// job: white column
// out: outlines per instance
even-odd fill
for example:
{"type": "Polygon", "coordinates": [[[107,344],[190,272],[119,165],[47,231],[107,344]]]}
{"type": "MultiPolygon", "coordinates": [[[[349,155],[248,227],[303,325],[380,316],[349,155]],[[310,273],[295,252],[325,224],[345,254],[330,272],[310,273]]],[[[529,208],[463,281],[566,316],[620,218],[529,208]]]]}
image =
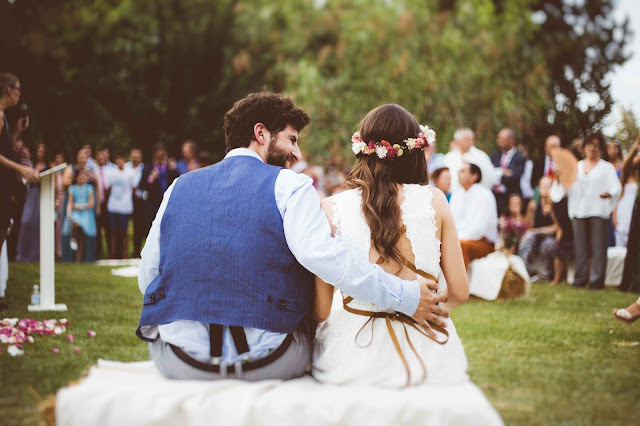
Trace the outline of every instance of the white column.
{"type": "Polygon", "coordinates": [[[64,304],[55,304],[55,211],[54,207],[55,191],[54,178],[56,173],[64,169],[65,164],[46,171],[41,174],[40,187],[40,289],[41,301],[40,305],[28,305],[28,311],[66,311],[68,307],[64,304]]]}

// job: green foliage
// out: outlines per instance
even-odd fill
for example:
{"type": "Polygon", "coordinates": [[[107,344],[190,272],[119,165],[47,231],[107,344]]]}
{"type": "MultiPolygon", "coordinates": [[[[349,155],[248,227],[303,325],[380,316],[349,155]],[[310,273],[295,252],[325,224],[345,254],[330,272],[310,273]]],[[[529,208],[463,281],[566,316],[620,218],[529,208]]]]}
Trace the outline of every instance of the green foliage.
{"type": "Polygon", "coordinates": [[[303,138],[303,151],[316,160],[348,154],[350,134],[369,109],[384,103],[399,103],[439,132],[440,151],[446,151],[455,129],[462,126],[474,128],[480,146],[490,151],[500,127],[513,127],[525,143],[537,149],[549,132],[559,133],[566,141],[599,124],[612,107],[606,72],[626,59],[622,50],[629,37],[628,23],[613,23],[611,0],[590,0],[580,3],[557,0],[324,0],[218,0],[158,0],[150,3],[130,0],[95,0],[68,2],[20,0],[13,3],[0,2],[0,53],[5,67],[19,75],[25,89],[25,101],[31,105],[34,132],[42,134],[48,144],[71,150],[85,141],[97,145],[107,142],[120,149],[136,144],[148,148],[159,139],[169,144],[174,155],[182,139],[193,138],[218,158],[223,154],[222,118],[226,110],[237,100],[252,91],[267,89],[291,95],[313,117],[307,138],[303,138]],[[588,91],[594,97],[593,106],[580,110],[579,98],[588,91]],[[544,23],[532,22],[533,11],[545,15],[544,23]]]}
{"type": "Polygon", "coordinates": [[[632,109],[621,106],[620,109],[620,121],[617,126],[615,135],[614,137],[621,142],[623,149],[628,150],[631,148],[634,142],[640,136],[640,129],[639,122],[632,109]]]}

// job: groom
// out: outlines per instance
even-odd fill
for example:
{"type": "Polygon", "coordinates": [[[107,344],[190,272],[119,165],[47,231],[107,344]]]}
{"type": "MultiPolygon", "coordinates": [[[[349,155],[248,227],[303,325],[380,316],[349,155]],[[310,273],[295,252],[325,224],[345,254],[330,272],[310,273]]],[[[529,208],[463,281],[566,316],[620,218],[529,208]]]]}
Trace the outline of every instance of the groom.
{"type": "Polygon", "coordinates": [[[310,361],[314,328],[307,316],[313,297],[315,275],[358,299],[410,315],[430,333],[429,320],[440,325],[445,324],[438,316],[448,317],[448,313],[436,304],[447,299],[430,291],[436,287],[434,282],[405,281],[384,272],[379,266],[360,261],[338,238],[332,238],[329,223],[320,207],[319,200],[310,178],[285,169],[299,155],[298,134],[309,122],[309,116],[289,99],[265,92],[250,95],[236,103],[225,115],[224,125],[227,154],[220,163],[180,176],[167,190],[142,252],[138,284],[145,297],[137,335],[150,343],[150,356],[159,370],[168,378],[213,380],[227,377],[246,380],[289,379],[303,375],[310,361]]]}

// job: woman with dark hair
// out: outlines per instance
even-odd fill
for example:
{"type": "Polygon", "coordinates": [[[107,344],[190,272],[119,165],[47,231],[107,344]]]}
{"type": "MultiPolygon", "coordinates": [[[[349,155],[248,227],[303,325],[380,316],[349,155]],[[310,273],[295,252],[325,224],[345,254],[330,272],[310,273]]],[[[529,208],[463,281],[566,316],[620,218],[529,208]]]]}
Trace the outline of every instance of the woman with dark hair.
{"type": "MultiPolygon", "coordinates": [[[[414,117],[399,105],[384,105],[369,112],[352,138],[352,147],[358,159],[347,179],[347,190],[323,201],[322,206],[332,226],[332,231],[364,259],[378,263],[383,269],[404,279],[415,279],[417,275],[437,281],[443,272],[448,286],[443,292],[449,300],[443,306],[450,310],[465,302],[468,296],[468,282],[455,225],[444,194],[439,190],[429,186],[423,149],[435,140],[435,132],[427,127],[420,126],[414,117]]],[[[427,401],[431,391],[450,404],[424,404],[420,415],[423,422],[441,422],[450,410],[456,410],[456,420],[461,423],[501,424],[500,418],[481,392],[469,379],[466,373],[467,362],[461,342],[450,319],[446,320],[446,329],[434,326],[437,332],[426,333],[408,317],[358,300],[358,296],[333,291],[332,286],[317,279],[315,304],[312,314],[319,321],[327,320],[317,330],[313,366],[313,376],[321,382],[363,384],[385,387],[413,386],[427,401]]]]}
{"type": "MultiPolygon", "coordinates": [[[[18,242],[16,260],[23,262],[38,262],[40,253],[40,184],[28,184],[23,212],[21,219],[20,233],[18,242]]],[[[34,164],[30,166],[40,173],[50,168],[47,159],[46,146],[41,143],[36,146],[36,159],[34,164]]]]}
{"type": "MultiPolygon", "coordinates": [[[[607,256],[609,221],[610,216],[617,202],[621,187],[614,166],[607,161],[606,145],[603,136],[599,131],[591,134],[584,140],[583,149],[586,157],[577,163],[577,178],[573,184],[568,190],[568,212],[572,224],[574,240],[576,271],[573,287],[585,287],[588,283],[590,289],[595,290],[603,289],[607,262],[607,256]]],[[[554,202],[559,202],[565,194],[564,188],[556,181],[553,186],[551,196],[554,202]]]]}
{"type": "Polygon", "coordinates": [[[432,172],[432,179],[435,187],[439,189],[444,193],[447,200],[449,203],[451,196],[451,175],[450,171],[448,167],[441,167],[432,172]]]}

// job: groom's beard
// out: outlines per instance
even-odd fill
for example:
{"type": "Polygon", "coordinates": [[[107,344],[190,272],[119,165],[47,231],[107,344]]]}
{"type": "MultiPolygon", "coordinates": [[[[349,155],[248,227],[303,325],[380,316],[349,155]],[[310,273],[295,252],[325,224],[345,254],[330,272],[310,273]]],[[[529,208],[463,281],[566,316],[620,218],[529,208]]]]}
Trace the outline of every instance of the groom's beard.
{"type": "Polygon", "coordinates": [[[268,147],[266,162],[271,165],[282,167],[286,167],[286,162],[290,154],[286,151],[278,147],[274,140],[268,147]]]}

